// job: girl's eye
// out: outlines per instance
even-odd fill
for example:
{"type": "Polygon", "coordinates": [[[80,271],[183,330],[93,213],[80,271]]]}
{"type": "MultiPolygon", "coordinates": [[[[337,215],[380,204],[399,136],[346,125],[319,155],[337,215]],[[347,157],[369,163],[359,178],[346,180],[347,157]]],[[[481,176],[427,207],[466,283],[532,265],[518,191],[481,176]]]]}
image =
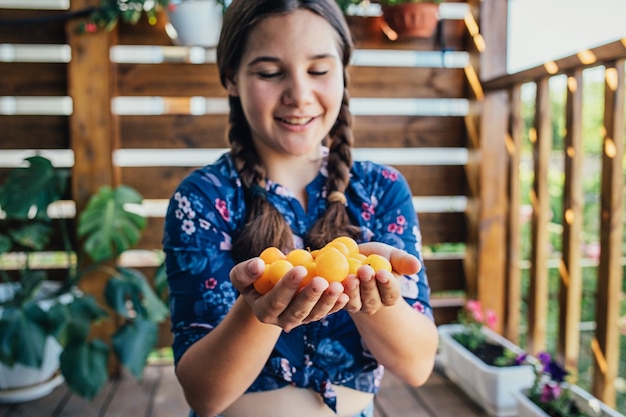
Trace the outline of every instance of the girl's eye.
{"type": "Polygon", "coordinates": [[[321,76],[326,74],[330,71],[326,70],[313,70],[309,71],[309,73],[314,76],[321,76]]]}
{"type": "Polygon", "coordinates": [[[257,73],[260,78],[267,79],[273,79],[277,78],[282,75],[281,74],[280,72],[259,72],[257,73]]]}

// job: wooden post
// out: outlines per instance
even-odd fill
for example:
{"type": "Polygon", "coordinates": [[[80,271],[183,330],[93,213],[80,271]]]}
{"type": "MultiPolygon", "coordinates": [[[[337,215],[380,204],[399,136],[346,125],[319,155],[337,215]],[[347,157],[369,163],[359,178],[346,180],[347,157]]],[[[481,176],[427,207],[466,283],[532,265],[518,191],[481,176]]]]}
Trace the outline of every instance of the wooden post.
{"type": "Polygon", "coordinates": [[[605,74],[605,98],[604,131],[602,166],[600,234],[601,251],[598,272],[598,281],[596,305],[596,332],[592,345],[594,368],[592,393],[610,406],[615,406],[616,397],[614,383],[618,375],[619,365],[619,320],[623,271],[621,263],[622,251],[623,216],[623,189],[624,183],[622,162],[624,157],[624,127],[623,123],[624,107],[624,59],[606,65],[605,74]]]}
{"type": "MultiPolygon", "coordinates": [[[[478,143],[473,143],[471,152],[477,154],[473,166],[469,168],[476,179],[477,189],[471,197],[474,209],[468,213],[470,230],[475,230],[469,243],[468,261],[474,276],[469,276],[468,289],[469,296],[475,296],[485,307],[494,311],[499,318],[496,330],[500,333],[504,331],[506,292],[506,226],[508,206],[507,195],[507,154],[506,145],[508,110],[509,102],[506,90],[475,95],[473,106],[479,110],[468,117],[474,117],[473,124],[478,131],[478,143]]],[[[479,32],[472,32],[472,25],[468,23],[472,54],[469,66],[479,67],[465,73],[476,72],[483,81],[506,73],[507,20],[507,2],[496,0],[470,1],[470,7],[475,12],[467,19],[473,19],[476,14],[480,16],[479,32]],[[476,13],[476,7],[480,7],[480,13],[476,13]]]]}
{"type": "Polygon", "coordinates": [[[578,69],[568,77],[567,89],[565,152],[565,175],[563,195],[563,216],[562,257],[559,267],[560,284],[559,295],[559,331],[557,343],[557,352],[561,361],[568,370],[577,370],[579,354],[582,282],[582,272],[580,262],[580,251],[583,227],[583,162],[582,129],[583,83],[582,70],[578,69]]]}
{"type": "MultiPolygon", "coordinates": [[[[70,141],[74,156],[74,165],[72,171],[72,196],[76,204],[77,218],[89,199],[102,185],[115,186],[119,181],[119,174],[113,163],[113,151],[119,143],[119,128],[118,119],[111,112],[111,100],[115,93],[115,71],[109,59],[109,50],[116,37],[116,31],[78,34],[76,30],[77,21],[69,21],[66,28],[69,43],[73,56],[68,66],[68,89],[73,101],[73,112],[70,118],[70,141]]],[[[82,279],[79,285],[84,292],[94,295],[101,305],[105,305],[103,298],[105,284],[108,277],[101,273],[93,273],[82,279]]],[[[94,335],[108,342],[115,329],[115,323],[109,322],[96,326],[93,330],[94,335]]],[[[99,0],[72,0],[70,10],[79,10],[99,5],[99,0]]],[[[111,372],[118,367],[112,360],[111,372]]]]}

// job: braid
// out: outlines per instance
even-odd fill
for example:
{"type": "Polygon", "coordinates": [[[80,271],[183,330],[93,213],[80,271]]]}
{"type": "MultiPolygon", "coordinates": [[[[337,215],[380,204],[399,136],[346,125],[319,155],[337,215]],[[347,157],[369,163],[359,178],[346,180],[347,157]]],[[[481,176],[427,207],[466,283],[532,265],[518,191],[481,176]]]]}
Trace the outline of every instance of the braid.
{"type": "Polygon", "coordinates": [[[361,228],[352,224],[345,206],[346,199],[344,194],[350,181],[350,171],[352,164],[351,148],[353,144],[352,125],[352,115],[349,109],[349,94],[344,90],[344,96],[340,112],[337,120],[329,135],[330,139],[327,169],[328,169],[328,177],[326,185],[328,207],[324,214],[311,229],[308,236],[308,243],[311,248],[321,248],[336,236],[345,235],[358,239],[361,235],[361,228]]]}
{"type": "Polygon", "coordinates": [[[238,98],[230,96],[231,110],[229,120],[228,139],[231,146],[231,154],[236,167],[239,172],[248,203],[247,218],[242,230],[233,240],[232,251],[233,256],[237,262],[257,256],[268,246],[275,246],[286,252],[293,249],[293,238],[291,230],[281,214],[266,198],[265,181],[266,175],[255,148],[252,142],[250,130],[245,118],[238,98]]]}

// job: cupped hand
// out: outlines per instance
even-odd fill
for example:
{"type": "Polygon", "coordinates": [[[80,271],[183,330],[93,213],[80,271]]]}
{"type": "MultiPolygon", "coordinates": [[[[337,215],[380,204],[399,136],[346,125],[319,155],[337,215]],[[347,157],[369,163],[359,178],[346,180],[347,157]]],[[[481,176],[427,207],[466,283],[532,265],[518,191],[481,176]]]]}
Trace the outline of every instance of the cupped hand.
{"type": "Polygon", "coordinates": [[[344,289],[349,298],[345,308],[352,313],[359,312],[367,314],[374,314],[385,306],[393,305],[401,299],[401,290],[399,278],[402,275],[411,275],[417,273],[421,268],[421,263],[414,255],[389,245],[377,242],[370,242],[359,245],[360,252],[365,255],[378,254],[389,260],[392,266],[392,272],[382,270],[375,272],[371,267],[366,265],[359,268],[356,275],[351,275],[343,281],[344,289]]]}
{"type": "Polygon", "coordinates": [[[258,257],[253,259],[239,263],[230,271],[230,278],[233,285],[242,295],[256,316],[261,322],[276,325],[288,332],[299,325],[319,320],[326,316],[344,308],[349,298],[344,292],[344,287],[339,283],[329,283],[321,277],[314,277],[309,284],[300,290],[299,285],[307,274],[306,268],[299,266],[292,268],[271,290],[264,294],[260,294],[253,286],[254,281],[262,275],[266,264],[258,257]]]}

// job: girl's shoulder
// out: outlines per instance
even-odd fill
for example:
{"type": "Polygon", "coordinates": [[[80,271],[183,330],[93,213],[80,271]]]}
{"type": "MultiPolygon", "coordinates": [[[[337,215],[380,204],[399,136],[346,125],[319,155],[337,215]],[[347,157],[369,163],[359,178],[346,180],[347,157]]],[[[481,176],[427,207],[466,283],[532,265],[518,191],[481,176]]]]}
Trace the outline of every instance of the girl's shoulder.
{"type": "Polygon", "coordinates": [[[352,177],[351,181],[360,181],[372,183],[375,183],[400,180],[404,180],[402,174],[395,168],[391,166],[360,159],[359,161],[354,161],[351,172],[352,177]]]}
{"type": "Polygon", "coordinates": [[[189,185],[193,184],[200,185],[204,188],[212,185],[218,187],[233,187],[238,188],[239,180],[239,175],[228,152],[220,156],[217,160],[212,163],[193,170],[183,180],[181,185],[189,185]]]}

